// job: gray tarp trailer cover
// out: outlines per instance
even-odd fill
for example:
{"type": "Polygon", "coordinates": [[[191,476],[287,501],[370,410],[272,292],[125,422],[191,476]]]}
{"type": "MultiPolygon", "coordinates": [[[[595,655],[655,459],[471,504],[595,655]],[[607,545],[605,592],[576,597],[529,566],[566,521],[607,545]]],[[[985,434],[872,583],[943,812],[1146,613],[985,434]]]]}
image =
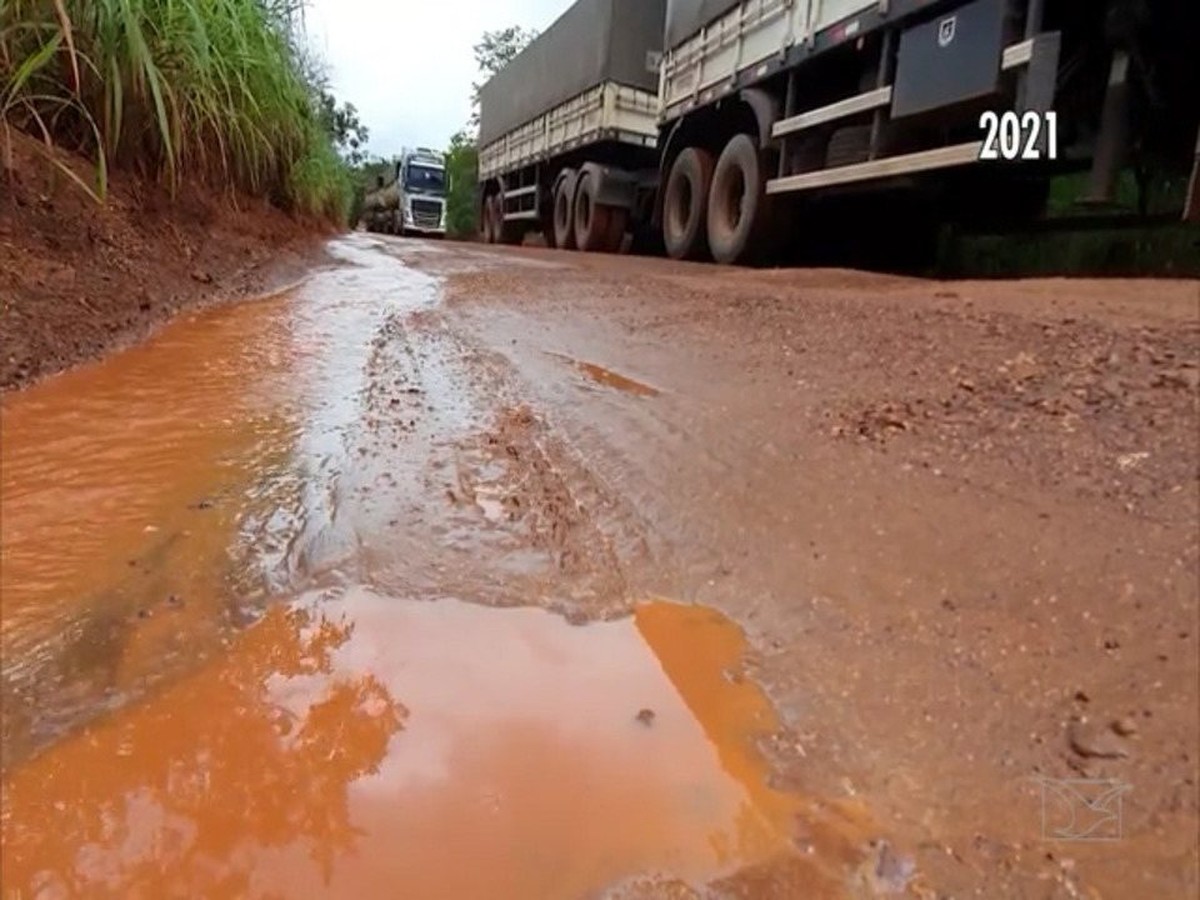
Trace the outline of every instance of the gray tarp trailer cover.
{"type": "Polygon", "coordinates": [[[481,89],[480,145],[484,146],[558,105],[608,80],[655,93],[658,87],[657,63],[661,53],[666,0],[579,0],[481,89]]]}
{"type": "Polygon", "coordinates": [[[674,48],[708,24],[737,5],[740,0],[667,0],[666,49],[674,48]]]}

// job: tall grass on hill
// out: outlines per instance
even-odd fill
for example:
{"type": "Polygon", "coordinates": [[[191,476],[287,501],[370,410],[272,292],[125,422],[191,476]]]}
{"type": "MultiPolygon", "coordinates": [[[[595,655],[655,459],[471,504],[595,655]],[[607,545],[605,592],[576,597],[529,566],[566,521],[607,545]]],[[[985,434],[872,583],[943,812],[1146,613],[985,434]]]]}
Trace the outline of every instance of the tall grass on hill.
{"type": "Polygon", "coordinates": [[[4,128],[15,127],[68,150],[85,153],[96,161],[98,192],[103,193],[109,166],[132,169],[175,186],[186,179],[267,196],[280,205],[304,214],[341,219],[347,194],[347,174],[316,111],[321,84],[297,37],[302,0],[0,0],[0,112],[4,128]]]}

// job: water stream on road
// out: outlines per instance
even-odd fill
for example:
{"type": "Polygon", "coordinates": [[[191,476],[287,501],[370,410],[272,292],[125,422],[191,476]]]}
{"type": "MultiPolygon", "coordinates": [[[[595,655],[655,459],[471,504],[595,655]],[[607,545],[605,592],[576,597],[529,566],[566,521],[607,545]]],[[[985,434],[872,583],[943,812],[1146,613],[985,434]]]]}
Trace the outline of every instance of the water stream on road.
{"type": "Polygon", "coordinates": [[[650,872],[698,883],[787,852],[801,800],[772,789],[754,739],[778,724],[761,690],[734,673],[744,650],[741,631],[714,611],[663,602],[642,603],[628,618],[576,627],[544,609],[483,606],[453,562],[468,555],[479,572],[489,571],[488,543],[467,533],[503,518],[503,505],[480,500],[477,520],[451,511],[426,463],[489,416],[486,391],[463,374],[461,347],[420,339],[438,305],[437,283],[384,252],[372,238],[352,237],[332,244],[333,262],[287,292],[182,318],[142,345],[3,399],[0,647],[5,788],[2,808],[4,888],[23,896],[253,896],[574,897],[650,872]]]}

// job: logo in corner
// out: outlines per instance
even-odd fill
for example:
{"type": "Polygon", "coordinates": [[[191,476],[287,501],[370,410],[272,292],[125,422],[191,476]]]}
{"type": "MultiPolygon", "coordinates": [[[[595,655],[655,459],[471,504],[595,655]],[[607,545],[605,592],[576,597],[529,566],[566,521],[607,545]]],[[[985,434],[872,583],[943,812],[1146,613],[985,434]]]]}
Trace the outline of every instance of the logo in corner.
{"type": "Polygon", "coordinates": [[[1073,841],[1115,841],[1122,839],[1122,798],[1130,789],[1130,785],[1113,779],[1055,779],[1043,777],[1039,779],[1042,789],[1042,836],[1044,840],[1073,841]]]}
{"type": "Polygon", "coordinates": [[[944,48],[950,45],[954,40],[956,36],[957,26],[957,16],[952,16],[940,21],[938,29],[938,44],[940,48],[944,48]]]}

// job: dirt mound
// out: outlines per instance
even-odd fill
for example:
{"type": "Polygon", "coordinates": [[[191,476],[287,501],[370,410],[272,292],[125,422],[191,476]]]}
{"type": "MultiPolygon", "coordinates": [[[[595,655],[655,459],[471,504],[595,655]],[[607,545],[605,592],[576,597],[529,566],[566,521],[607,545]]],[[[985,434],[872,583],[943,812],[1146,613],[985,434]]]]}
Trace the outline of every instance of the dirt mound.
{"type": "MultiPolygon", "coordinates": [[[[14,134],[12,168],[0,171],[0,302],[4,324],[0,334],[0,389],[12,389],[94,357],[138,338],[179,311],[198,304],[262,292],[297,275],[315,253],[320,235],[312,225],[296,220],[258,200],[230,196],[215,198],[186,186],[173,199],[165,188],[121,172],[112,175],[106,203],[98,205],[29,138],[14,134]]],[[[83,160],[61,159],[87,184],[93,175],[83,160]]]]}

